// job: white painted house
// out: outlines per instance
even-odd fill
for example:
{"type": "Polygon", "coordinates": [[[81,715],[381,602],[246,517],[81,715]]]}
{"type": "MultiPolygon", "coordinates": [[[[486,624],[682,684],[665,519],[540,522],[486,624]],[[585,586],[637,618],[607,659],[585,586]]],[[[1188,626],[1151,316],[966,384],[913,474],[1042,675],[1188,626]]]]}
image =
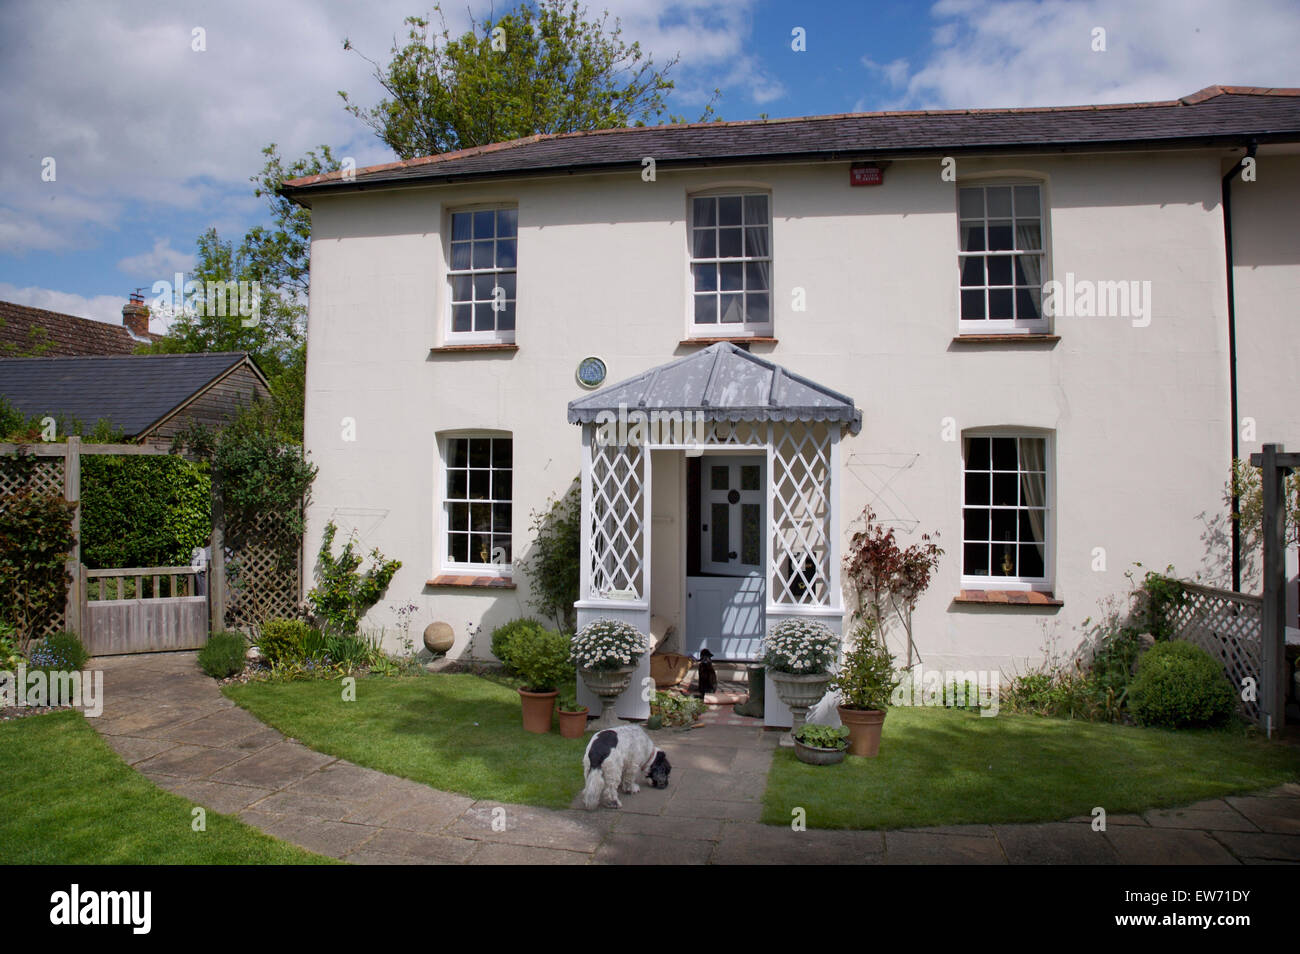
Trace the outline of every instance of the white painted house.
{"type": "Polygon", "coordinates": [[[853,521],[868,505],[908,543],[936,530],[946,555],[915,616],[916,647],[926,668],[1021,670],[1075,646],[1108,599],[1125,594],[1133,562],[1229,585],[1230,554],[1215,538],[1230,461],[1273,441],[1300,448],[1300,91],[1213,87],[1179,101],[1120,106],[869,114],[552,135],[287,183],[284,192],[313,210],[305,443],[318,468],[305,547],[311,558],[328,519],[404,564],[370,623],[393,627],[392,604],[417,603],[416,626],[444,619],[459,633],[453,655],[487,655],[491,629],[530,610],[527,582],[511,565],[529,549],[530,514],[581,480],[585,555],[578,617],[621,616],[645,631],[672,627],[671,649],[750,659],[764,630],[782,616],[815,616],[839,630],[846,621],[838,564],[853,521]],[[676,415],[690,425],[619,443],[619,411],[676,415]]]}

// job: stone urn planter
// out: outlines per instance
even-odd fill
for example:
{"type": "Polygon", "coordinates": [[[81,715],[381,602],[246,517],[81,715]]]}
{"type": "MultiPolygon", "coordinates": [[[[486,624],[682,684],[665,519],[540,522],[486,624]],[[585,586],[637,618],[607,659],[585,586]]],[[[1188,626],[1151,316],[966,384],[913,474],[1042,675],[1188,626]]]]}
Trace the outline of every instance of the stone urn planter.
{"type": "Polygon", "coordinates": [[[613,669],[595,670],[579,668],[578,673],[589,690],[601,699],[601,711],[599,717],[588,727],[593,731],[598,732],[608,728],[616,728],[619,724],[616,718],[614,704],[618,696],[629,687],[636,666],[625,666],[613,669]]]}
{"type": "Polygon", "coordinates": [[[795,674],[769,670],[779,698],[791,710],[792,724],[790,732],[783,734],[780,740],[780,746],[789,747],[795,743],[791,735],[804,724],[808,709],[819,701],[825,694],[832,677],[831,673],[795,674]]]}
{"type": "Polygon", "coordinates": [[[522,720],[525,731],[540,734],[546,734],[550,732],[555,701],[558,696],[558,690],[536,693],[521,688],[517,690],[521,698],[522,720]]]}
{"type": "Polygon", "coordinates": [[[882,709],[865,709],[853,708],[841,705],[836,708],[842,724],[849,729],[849,754],[856,756],[873,758],[878,755],[884,719],[887,713],[882,709]]]}

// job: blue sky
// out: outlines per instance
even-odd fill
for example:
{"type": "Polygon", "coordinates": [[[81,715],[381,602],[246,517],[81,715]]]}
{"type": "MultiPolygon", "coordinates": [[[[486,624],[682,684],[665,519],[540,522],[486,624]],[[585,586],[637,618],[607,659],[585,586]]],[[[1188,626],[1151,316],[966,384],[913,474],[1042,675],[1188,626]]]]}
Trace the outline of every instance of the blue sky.
{"type": "MultiPolygon", "coordinates": [[[[191,0],[9,0],[0,11],[0,129],[0,298],[118,323],[126,294],[191,266],[196,236],[211,226],[235,241],[265,214],[247,179],[262,167],[261,147],[275,141],[290,158],[323,141],[363,166],[392,158],[371,132],[344,112],[336,91],[345,89],[361,102],[375,102],[379,91],[364,60],[342,49],[343,39],[382,63],[406,15],[429,12],[430,4],[398,0],[230,0],[221,4],[191,0]],[[40,177],[46,156],[55,159],[55,182],[40,177]],[[203,28],[207,50],[192,50],[193,29],[203,28]]],[[[621,18],[626,39],[639,39],[660,64],[680,53],[671,111],[695,119],[715,86],[724,93],[715,108],[725,120],[888,109],[1053,105],[1173,99],[1209,85],[1300,86],[1300,5],[1294,0],[1074,0],[940,0],[936,2],[785,2],[781,0],[611,0],[589,4],[621,18]],[[806,52],[790,48],[794,28],[805,30],[806,52]],[[1106,51],[1092,50],[1096,28],[1105,29],[1106,51]]],[[[451,29],[466,26],[465,2],[446,3],[451,29]]],[[[490,3],[469,3],[481,21],[490,3]]]]}

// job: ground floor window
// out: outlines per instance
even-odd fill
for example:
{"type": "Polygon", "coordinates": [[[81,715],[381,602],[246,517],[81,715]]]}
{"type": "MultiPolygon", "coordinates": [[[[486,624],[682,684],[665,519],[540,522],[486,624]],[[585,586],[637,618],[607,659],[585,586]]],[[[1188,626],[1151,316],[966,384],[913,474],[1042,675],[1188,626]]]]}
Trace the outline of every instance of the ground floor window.
{"type": "Polygon", "coordinates": [[[512,524],[512,486],[513,452],[511,438],[498,436],[455,436],[444,439],[443,559],[446,566],[482,569],[496,567],[508,569],[513,560],[511,532],[512,524]]]}
{"type": "Polygon", "coordinates": [[[1048,581],[1049,476],[1048,439],[1042,436],[995,433],[966,435],[963,440],[964,470],[963,493],[963,577],[975,583],[1036,585],[1048,581]]]}

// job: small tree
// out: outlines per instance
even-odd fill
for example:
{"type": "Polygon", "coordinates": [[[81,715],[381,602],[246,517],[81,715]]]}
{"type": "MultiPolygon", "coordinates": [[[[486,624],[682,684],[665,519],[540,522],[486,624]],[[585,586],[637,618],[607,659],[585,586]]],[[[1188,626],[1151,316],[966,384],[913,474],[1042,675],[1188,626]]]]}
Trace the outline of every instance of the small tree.
{"type": "Polygon", "coordinates": [[[845,581],[856,598],[854,617],[871,619],[876,634],[883,640],[886,623],[895,618],[903,625],[907,639],[909,668],[913,659],[912,614],[921,596],[929,586],[943,551],[934,541],[938,534],[922,534],[921,541],[906,548],[899,547],[893,531],[876,522],[876,516],[868,505],[860,516],[864,528],[853,535],[843,561],[845,581]]]}
{"type": "Polygon", "coordinates": [[[76,538],[71,527],[74,506],[56,495],[24,491],[11,495],[0,496],[0,611],[16,629],[20,650],[25,652],[32,640],[40,634],[52,614],[60,608],[65,599],[70,576],[65,565],[76,538]]]}
{"type": "Polygon", "coordinates": [[[530,603],[541,613],[554,619],[563,631],[573,632],[576,622],[574,604],[579,598],[580,580],[581,490],[576,481],[561,498],[552,500],[546,510],[531,513],[531,522],[534,536],[531,550],[527,557],[517,560],[516,564],[530,581],[530,603]]]}
{"type": "Polygon", "coordinates": [[[319,555],[318,574],[319,584],[308,593],[308,600],[315,614],[336,630],[346,634],[355,634],[366,611],[380,599],[394,575],[402,565],[400,561],[386,559],[376,547],[370,551],[372,566],[363,573],[358,573],[364,557],[355,551],[353,539],[349,539],[342,552],[336,559],[331,549],[338,528],[332,521],[326,525],[319,555]]]}

